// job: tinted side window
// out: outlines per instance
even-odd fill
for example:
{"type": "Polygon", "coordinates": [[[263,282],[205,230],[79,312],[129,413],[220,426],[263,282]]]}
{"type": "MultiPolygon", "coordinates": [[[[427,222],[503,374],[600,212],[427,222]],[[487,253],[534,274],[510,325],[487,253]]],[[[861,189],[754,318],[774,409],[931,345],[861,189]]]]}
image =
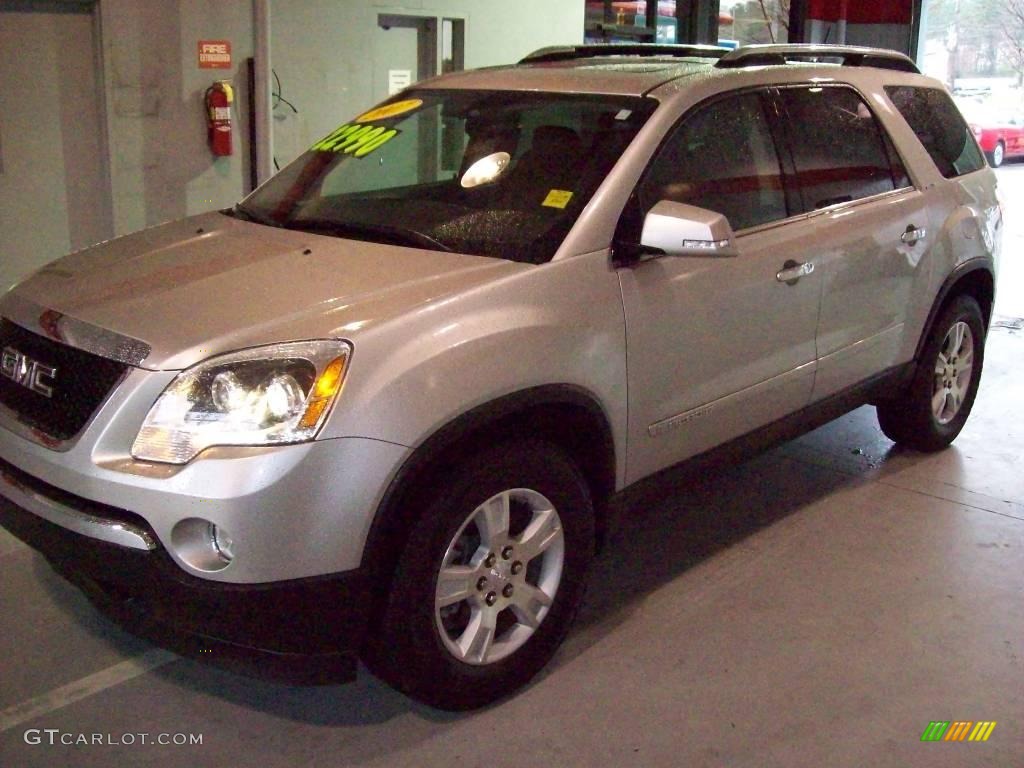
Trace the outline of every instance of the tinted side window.
{"type": "Polygon", "coordinates": [[[735,231],[784,218],[788,215],[777,153],[769,129],[761,97],[755,93],[746,93],[718,100],[688,115],[660,150],[640,188],[641,205],[645,213],[660,200],[667,199],[717,211],[726,216],[735,231]]]}
{"type": "Polygon", "coordinates": [[[890,99],[915,133],[944,177],[951,178],[977,170],[985,166],[985,161],[964,119],[948,95],[940,89],[905,86],[886,86],[885,90],[890,99]]]}
{"type": "Polygon", "coordinates": [[[882,131],[870,110],[855,91],[841,87],[785,88],[779,93],[785,107],[787,132],[792,149],[797,176],[806,208],[812,210],[895,190],[894,175],[884,143],[882,131]]]}

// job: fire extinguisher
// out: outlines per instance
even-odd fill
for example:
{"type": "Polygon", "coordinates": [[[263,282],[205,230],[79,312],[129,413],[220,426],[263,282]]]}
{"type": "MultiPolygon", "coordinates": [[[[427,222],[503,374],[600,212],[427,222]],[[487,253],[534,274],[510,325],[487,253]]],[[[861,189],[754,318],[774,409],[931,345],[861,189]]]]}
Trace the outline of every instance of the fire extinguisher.
{"type": "Polygon", "coordinates": [[[206,90],[204,97],[207,113],[208,143],[214,155],[219,156],[228,156],[232,154],[232,140],[231,107],[233,100],[233,89],[228,81],[216,81],[206,90]]]}

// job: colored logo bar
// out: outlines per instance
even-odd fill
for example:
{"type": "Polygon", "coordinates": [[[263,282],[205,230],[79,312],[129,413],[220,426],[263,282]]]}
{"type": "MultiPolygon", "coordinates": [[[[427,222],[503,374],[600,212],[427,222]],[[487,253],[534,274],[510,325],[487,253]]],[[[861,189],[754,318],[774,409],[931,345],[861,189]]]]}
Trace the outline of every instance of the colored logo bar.
{"type": "Polygon", "coordinates": [[[991,735],[996,725],[996,721],[930,721],[919,739],[923,742],[952,741],[987,741],[991,735]]]}

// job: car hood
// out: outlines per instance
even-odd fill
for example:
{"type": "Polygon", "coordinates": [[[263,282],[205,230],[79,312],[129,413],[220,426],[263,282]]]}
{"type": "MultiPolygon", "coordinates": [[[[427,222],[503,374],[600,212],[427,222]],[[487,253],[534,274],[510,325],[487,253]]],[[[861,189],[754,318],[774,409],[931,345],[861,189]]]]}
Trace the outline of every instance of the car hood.
{"type": "Polygon", "coordinates": [[[177,370],[222,352],[274,342],[331,337],[351,338],[358,331],[528,266],[503,260],[342,239],[247,223],[219,213],[210,213],[142,231],[73,253],[41,269],[0,300],[0,314],[35,328],[48,328],[44,318],[25,315],[45,311],[143,342],[151,349],[139,365],[148,369],[177,370]]]}

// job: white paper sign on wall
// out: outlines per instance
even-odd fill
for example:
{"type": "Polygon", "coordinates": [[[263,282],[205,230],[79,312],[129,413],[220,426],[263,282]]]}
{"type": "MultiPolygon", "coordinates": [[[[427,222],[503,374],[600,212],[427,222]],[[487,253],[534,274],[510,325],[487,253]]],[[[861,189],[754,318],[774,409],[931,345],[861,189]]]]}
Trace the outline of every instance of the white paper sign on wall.
{"type": "Polygon", "coordinates": [[[390,69],[388,72],[388,96],[393,95],[408,87],[412,82],[412,75],[411,70],[406,70],[390,69]]]}

